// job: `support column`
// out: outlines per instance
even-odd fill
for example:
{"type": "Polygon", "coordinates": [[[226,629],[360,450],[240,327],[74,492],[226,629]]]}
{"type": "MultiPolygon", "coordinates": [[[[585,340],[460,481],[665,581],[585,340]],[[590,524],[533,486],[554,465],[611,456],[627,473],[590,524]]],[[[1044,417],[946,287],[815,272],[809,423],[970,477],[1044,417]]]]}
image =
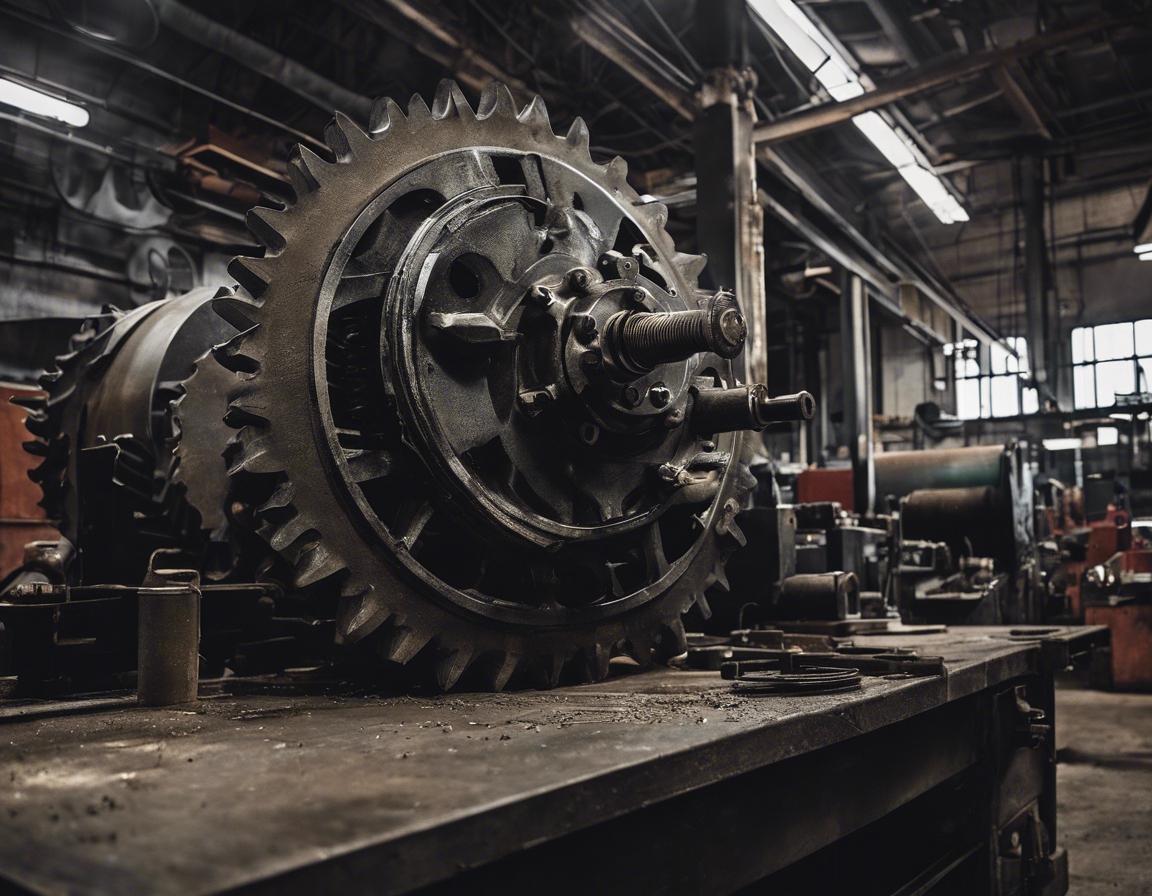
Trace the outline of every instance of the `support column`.
{"type": "Polygon", "coordinates": [[[873,446],[873,425],[871,341],[868,298],[864,282],[858,275],[846,273],[841,294],[841,342],[843,349],[843,384],[845,428],[852,460],[855,512],[866,515],[875,512],[876,497],[873,446]]]}
{"type": "Polygon", "coordinates": [[[747,66],[747,12],[745,0],[721,0],[697,4],[697,34],[701,62],[705,68],[697,100],[694,136],[697,170],[697,230],[699,251],[709,256],[704,276],[711,287],[733,290],[749,326],[741,376],[747,382],[767,383],[763,218],[758,200],[752,131],[756,121],[752,98],[756,76],[747,66]]]}
{"type": "Polygon", "coordinates": [[[1043,160],[1035,156],[1025,156],[1020,163],[1020,173],[1024,226],[1025,256],[1025,289],[1027,332],[1029,347],[1029,362],[1033,380],[1039,392],[1041,403],[1046,398],[1055,398],[1055,386],[1050,348],[1054,339],[1055,321],[1050,319],[1047,297],[1048,286],[1046,246],[1044,224],[1044,199],[1043,160]]]}

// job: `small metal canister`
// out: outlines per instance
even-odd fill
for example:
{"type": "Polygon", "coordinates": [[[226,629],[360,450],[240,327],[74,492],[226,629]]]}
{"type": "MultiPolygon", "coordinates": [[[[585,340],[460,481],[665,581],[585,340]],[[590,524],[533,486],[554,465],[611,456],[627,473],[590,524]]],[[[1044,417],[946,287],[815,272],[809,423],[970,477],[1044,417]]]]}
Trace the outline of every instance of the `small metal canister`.
{"type": "Polygon", "coordinates": [[[138,677],[137,688],[138,704],[148,706],[160,706],[191,702],[197,699],[200,627],[200,603],[201,599],[199,575],[195,570],[156,568],[164,562],[167,551],[157,551],[152,557],[149,573],[138,593],[138,677]]]}

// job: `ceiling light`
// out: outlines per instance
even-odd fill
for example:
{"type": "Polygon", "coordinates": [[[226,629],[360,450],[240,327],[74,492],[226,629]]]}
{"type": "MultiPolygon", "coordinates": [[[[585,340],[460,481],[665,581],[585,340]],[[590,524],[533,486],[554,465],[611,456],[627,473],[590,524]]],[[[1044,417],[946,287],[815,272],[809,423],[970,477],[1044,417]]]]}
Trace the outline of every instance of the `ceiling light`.
{"type": "Polygon", "coordinates": [[[1143,243],[1145,244],[1136,245],[1133,251],[1137,254],[1141,254],[1152,253],[1152,243],[1143,243]]]}
{"type": "Polygon", "coordinates": [[[1152,261],[1152,251],[1146,251],[1138,255],[1138,259],[1141,261],[1152,261]]]}
{"type": "Polygon", "coordinates": [[[35,115],[52,119],[77,128],[87,126],[90,117],[88,111],[83,107],[63,100],[23,84],[4,78],[0,78],[0,103],[10,105],[35,115]]]}
{"type": "MultiPolygon", "coordinates": [[[[748,0],[749,6],[793,52],[834,100],[841,102],[863,95],[866,90],[853,66],[832,44],[809,17],[791,0],[748,0]]],[[[947,189],[940,177],[919,162],[912,139],[902,130],[891,125],[875,111],[853,117],[854,124],[914,190],[942,223],[949,224],[970,220],[967,212],[947,189]]]]}

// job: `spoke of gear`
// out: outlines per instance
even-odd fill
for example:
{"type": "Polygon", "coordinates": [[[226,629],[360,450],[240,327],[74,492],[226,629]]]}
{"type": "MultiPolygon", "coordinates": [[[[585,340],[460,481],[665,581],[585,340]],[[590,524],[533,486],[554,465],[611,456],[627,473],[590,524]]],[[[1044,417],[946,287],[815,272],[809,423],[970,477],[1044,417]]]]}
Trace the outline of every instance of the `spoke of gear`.
{"type": "Polygon", "coordinates": [[[724,557],[744,539],[734,519],[753,480],[739,462],[740,434],[697,435],[686,423],[695,395],[735,385],[728,360],[743,341],[744,322],[729,303],[696,292],[702,257],[679,254],[663,228],[668,212],[629,188],[622,159],[601,166],[590,159],[588,131],[581,119],[557,137],[539,97],[519,111],[505,86],[489,84],[474,111],[454,82],[442,82],[431,109],[416,95],[405,113],[390,99],[377,100],[366,132],[339,113],[325,134],[334,163],[300,146],[288,166],[298,200],[284,210],[255,209],[247,222],[266,248],[262,258],[237,257],[229,268],[240,286],[215,300],[216,311],[242,333],[213,354],[233,379],[226,421],[238,431],[229,460],[234,489],[256,507],[260,533],[294,567],[296,588],[339,588],[339,637],[368,644],[387,662],[429,664],[441,688],[452,688],[464,675],[499,690],[517,675],[544,685],[605,677],[611,656],[623,653],[643,662],[684,650],[683,614],[723,581],[724,557]]]}

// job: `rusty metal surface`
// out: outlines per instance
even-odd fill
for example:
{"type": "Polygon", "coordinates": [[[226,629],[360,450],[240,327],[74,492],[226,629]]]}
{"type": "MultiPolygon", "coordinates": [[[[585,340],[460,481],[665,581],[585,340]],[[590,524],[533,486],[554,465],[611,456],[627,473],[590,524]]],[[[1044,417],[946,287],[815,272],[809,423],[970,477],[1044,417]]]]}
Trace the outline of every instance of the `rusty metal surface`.
{"type": "MultiPolygon", "coordinates": [[[[75,706],[39,704],[0,710],[0,879],[39,893],[216,893],[244,885],[263,891],[405,892],[655,803],[906,720],[1040,668],[1044,647],[1024,630],[970,628],[941,634],[867,637],[869,647],[910,647],[946,657],[947,677],[910,680],[865,679],[861,691],[804,698],[739,698],[715,674],[664,670],[629,674],[623,668],[600,684],[538,692],[451,695],[353,696],[343,693],[302,695],[287,685],[244,697],[216,695],[186,710],[137,708],[116,697],[75,706]]],[[[1074,640],[1099,629],[1044,630],[1074,640]]]]}
{"type": "Polygon", "coordinates": [[[58,534],[45,518],[46,514],[38,503],[41,497],[40,489],[28,478],[28,471],[37,464],[35,459],[21,449],[21,444],[29,438],[23,423],[26,411],[21,407],[10,404],[9,399],[15,396],[33,396],[41,393],[36,390],[11,384],[0,384],[0,578],[6,575],[22,563],[24,545],[31,541],[58,538],[58,534]]]}

